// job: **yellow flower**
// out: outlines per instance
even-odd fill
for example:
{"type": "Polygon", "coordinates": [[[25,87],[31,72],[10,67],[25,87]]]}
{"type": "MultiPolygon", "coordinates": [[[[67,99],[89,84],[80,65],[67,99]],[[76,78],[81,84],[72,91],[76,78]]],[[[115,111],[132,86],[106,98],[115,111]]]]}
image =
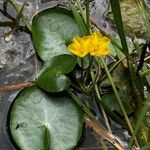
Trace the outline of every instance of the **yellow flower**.
{"type": "Polygon", "coordinates": [[[89,43],[90,39],[89,36],[85,36],[81,38],[79,36],[75,36],[73,39],[73,43],[68,46],[68,50],[75,55],[76,55],[82,58],[82,57],[86,56],[89,52],[89,48],[87,47],[89,47],[89,43]]]}
{"type": "Polygon", "coordinates": [[[88,36],[84,36],[80,38],[79,36],[74,37],[73,42],[72,44],[68,46],[68,50],[75,55],[76,55],[82,58],[83,57],[87,55],[89,53],[93,56],[97,56],[108,55],[110,52],[108,48],[109,42],[110,44],[110,39],[106,37],[103,37],[101,33],[97,32],[94,32],[92,35],[88,36]]]}
{"type": "Polygon", "coordinates": [[[101,56],[110,54],[110,50],[109,50],[108,46],[110,43],[110,39],[106,37],[103,37],[101,33],[99,32],[95,32],[91,35],[91,39],[90,43],[92,48],[90,50],[90,54],[93,56],[101,56]]]}

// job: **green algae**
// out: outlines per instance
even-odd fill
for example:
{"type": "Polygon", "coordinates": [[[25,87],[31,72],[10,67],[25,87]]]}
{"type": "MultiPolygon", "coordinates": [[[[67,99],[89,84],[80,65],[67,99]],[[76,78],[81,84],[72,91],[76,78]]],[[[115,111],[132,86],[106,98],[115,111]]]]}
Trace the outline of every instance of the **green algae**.
{"type": "MultiPolygon", "coordinates": [[[[144,25],[143,18],[142,20],[142,15],[137,3],[135,2],[137,1],[131,0],[123,0],[121,1],[120,2],[121,12],[124,25],[124,27],[126,31],[126,33],[130,36],[134,36],[134,35],[139,38],[140,38],[144,37],[146,33],[146,29],[144,25]]],[[[106,16],[106,17],[110,22],[114,24],[114,21],[113,16],[111,11],[109,11],[106,16]]]]}

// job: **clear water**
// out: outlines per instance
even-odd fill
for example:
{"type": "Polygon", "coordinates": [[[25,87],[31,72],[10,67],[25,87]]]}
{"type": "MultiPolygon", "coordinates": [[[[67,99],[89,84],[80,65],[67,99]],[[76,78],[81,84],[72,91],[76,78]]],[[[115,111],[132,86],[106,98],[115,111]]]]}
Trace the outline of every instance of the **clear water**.
{"type": "MultiPolygon", "coordinates": [[[[0,81],[0,86],[3,86],[7,84],[17,83],[26,81],[33,80],[35,74],[39,68],[40,64],[36,56],[31,38],[31,37],[28,33],[19,31],[15,33],[11,41],[7,42],[5,41],[4,36],[10,29],[10,27],[4,26],[4,22],[10,22],[11,20],[0,12],[0,76],[1,74],[0,81]]],[[[0,94],[0,150],[15,150],[15,148],[11,142],[8,135],[7,120],[8,113],[10,106],[12,102],[16,96],[18,94],[19,90],[15,91],[9,92],[8,93],[0,94]]],[[[116,34],[116,32],[112,30],[108,23],[106,21],[104,15],[107,11],[109,7],[106,2],[108,0],[95,0],[90,3],[91,16],[95,23],[103,30],[107,32],[111,32],[111,34],[116,34]]],[[[27,5],[24,13],[30,21],[34,15],[39,10],[54,6],[58,4],[58,1],[44,0],[32,0],[27,5]]],[[[100,149],[101,142],[94,134],[89,131],[91,130],[87,128],[79,144],[76,149],[85,150],[100,149]]],[[[124,146],[129,137],[125,130],[112,121],[112,127],[114,131],[114,135],[124,142],[124,146]],[[123,132],[125,134],[119,134],[123,132]]],[[[8,13],[15,17],[16,17],[15,11],[9,4],[8,9],[8,13]]],[[[3,4],[4,0],[0,0],[0,9],[2,9],[3,4]]],[[[147,6],[150,6],[149,0],[147,0],[147,6]]],[[[21,4],[23,0],[18,0],[18,3],[21,4]]],[[[60,0],[59,3],[64,4],[64,1],[60,0]]],[[[111,146],[110,149],[114,149],[111,146]]],[[[97,109],[98,113],[98,107],[97,109]]]]}

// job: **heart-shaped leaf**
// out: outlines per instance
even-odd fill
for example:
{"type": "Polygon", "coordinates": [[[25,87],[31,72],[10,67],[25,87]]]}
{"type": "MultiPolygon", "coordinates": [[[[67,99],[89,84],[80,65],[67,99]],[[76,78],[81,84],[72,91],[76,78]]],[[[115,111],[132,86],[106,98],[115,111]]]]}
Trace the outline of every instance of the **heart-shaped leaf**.
{"type": "Polygon", "coordinates": [[[10,114],[10,128],[12,136],[18,147],[23,150],[69,150],[74,148],[78,141],[82,133],[83,119],[82,113],[79,108],[69,96],[65,94],[60,93],[56,95],[52,94],[48,94],[44,92],[35,86],[33,86],[22,91],[17,98],[12,106],[10,114]]]}
{"type": "Polygon", "coordinates": [[[37,52],[41,58],[41,59],[45,61],[48,60],[53,57],[56,56],[63,54],[70,54],[68,50],[67,49],[66,44],[70,43],[75,35],[80,35],[79,29],[78,26],[75,21],[72,14],[68,10],[64,9],[62,9],[55,7],[57,8],[53,8],[45,10],[39,13],[34,18],[32,24],[32,35],[35,47],[36,47],[37,52]]]}
{"type": "Polygon", "coordinates": [[[44,65],[42,69],[37,76],[37,82],[40,87],[46,91],[51,92],[59,92],[64,90],[68,88],[70,84],[70,80],[67,76],[63,75],[66,74],[73,70],[74,67],[76,63],[76,58],[70,55],[71,56],[65,55],[61,55],[54,57],[49,61],[47,61],[44,65]]]}

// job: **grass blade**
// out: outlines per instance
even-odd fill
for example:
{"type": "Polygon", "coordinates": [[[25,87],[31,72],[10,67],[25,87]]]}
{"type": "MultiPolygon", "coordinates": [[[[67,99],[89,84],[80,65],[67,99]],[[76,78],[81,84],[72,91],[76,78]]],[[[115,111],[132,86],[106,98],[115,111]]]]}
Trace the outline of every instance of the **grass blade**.
{"type": "Polygon", "coordinates": [[[150,95],[149,95],[146,100],[143,107],[142,107],[141,111],[139,115],[139,117],[136,123],[133,134],[129,143],[128,150],[131,150],[132,149],[132,145],[135,137],[138,132],[139,129],[141,124],[142,123],[146,113],[150,107],[150,95]]]}
{"type": "Polygon", "coordinates": [[[86,0],[86,17],[87,31],[89,35],[90,33],[90,22],[89,18],[90,14],[88,13],[90,13],[89,8],[89,0],[86,0]]]}
{"type": "Polygon", "coordinates": [[[119,37],[120,35],[121,42],[123,49],[123,51],[122,51],[127,57],[129,53],[127,44],[124,30],[123,25],[122,19],[120,6],[119,1],[120,0],[110,0],[112,10],[114,18],[116,25],[116,27],[118,31],[119,37]]]}
{"type": "MultiPolygon", "coordinates": [[[[28,29],[31,33],[32,31],[31,26],[29,22],[23,14],[21,14],[21,18],[25,25],[28,29]]],[[[15,9],[18,14],[20,10],[20,6],[17,4],[16,0],[12,0],[8,1],[14,8],[15,9]]]]}
{"type": "Polygon", "coordinates": [[[78,26],[81,33],[81,36],[87,35],[88,34],[86,26],[84,20],[80,15],[74,5],[68,0],[67,1],[72,12],[74,16],[76,22],[78,26]]]}

